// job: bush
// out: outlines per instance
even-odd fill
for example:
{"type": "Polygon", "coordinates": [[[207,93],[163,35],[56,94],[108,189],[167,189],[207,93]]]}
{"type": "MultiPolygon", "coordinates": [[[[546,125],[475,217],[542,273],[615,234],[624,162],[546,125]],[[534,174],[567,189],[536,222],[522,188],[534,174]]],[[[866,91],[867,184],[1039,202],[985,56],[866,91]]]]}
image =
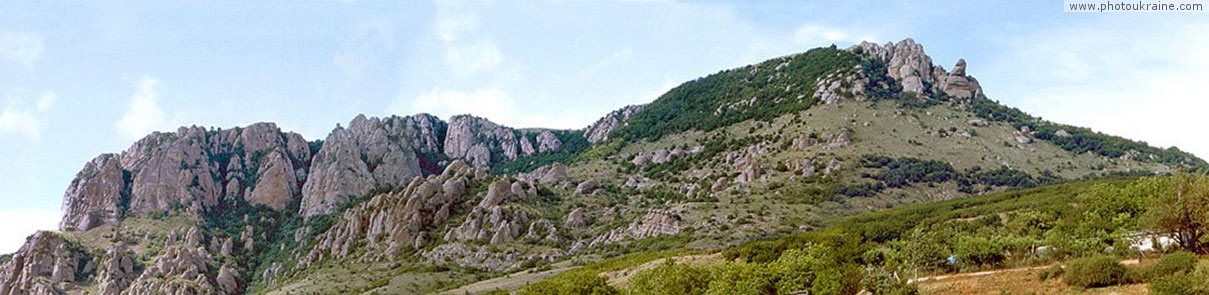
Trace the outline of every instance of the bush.
{"type": "Polygon", "coordinates": [[[1206,294],[1194,292],[1194,286],[1197,282],[1193,280],[1192,276],[1185,274],[1180,274],[1178,275],[1172,275],[1157,277],[1151,281],[1149,287],[1152,294],[1161,295],[1167,295],[1206,294]]]}
{"type": "MultiPolygon", "coordinates": [[[[1150,281],[1150,289],[1151,293],[1160,295],[1169,294],[1200,294],[1209,295],[1209,261],[1202,261],[1197,264],[1194,270],[1174,273],[1161,274],[1150,281]]],[[[1187,257],[1180,257],[1181,260],[1187,257]]],[[[1158,272],[1151,272],[1156,274],[1158,272]]]]}
{"type": "Polygon", "coordinates": [[[1126,269],[1114,258],[1107,256],[1094,256],[1074,260],[1069,263],[1064,275],[1064,279],[1068,285],[1086,288],[1100,287],[1116,285],[1126,282],[1126,269]]]}
{"type": "Polygon", "coordinates": [[[518,294],[533,295],[581,294],[602,295],[617,295],[621,292],[607,284],[607,280],[594,273],[584,272],[577,272],[569,275],[558,280],[544,280],[533,284],[521,290],[518,294]]]}
{"type": "Polygon", "coordinates": [[[1056,278],[1060,277],[1064,274],[1064,270],[1061,265],[1056,264],[1039,272],[1038,275],[1039,280],[1044,281],[1048,280],[1052,278],[1056,278]]]}
{"type": "Polygon", "coordinates": [[[630,293],[637,294],[702,294],[709,288],[709,273],[702,269],[684,265],[675,264],[674,259],[668,259],[658,266],[635,274],[631,279],[630,293]]]}
{"type": "Polygon", "coordinates": [[[777,290],[775,284],[776,274],[764,264],[760,264],[740,262],[733,262],[716,266],[711,269],[711,280],[706,295],[762,294],[776,294],[777,290]]]}
{"type": "Polygon", "coordinates": [[[1189,273],[1196,269],[1197,265],[1197,256],[1189,252],[1181,251],[1162,256],[1155,264],[1151,265],[1147,272],[1150,278],[1156,278],[1167,275],[1189,273]]]}

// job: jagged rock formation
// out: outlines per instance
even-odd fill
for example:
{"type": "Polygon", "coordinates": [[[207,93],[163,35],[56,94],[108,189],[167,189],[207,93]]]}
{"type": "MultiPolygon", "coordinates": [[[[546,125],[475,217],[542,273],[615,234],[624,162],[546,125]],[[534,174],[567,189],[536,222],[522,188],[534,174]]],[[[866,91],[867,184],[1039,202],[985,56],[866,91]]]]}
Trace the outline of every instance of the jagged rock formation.
{"type": "Polygon", "coordinates": [[[309,145],[296,133],[282,133],[273,123],[257,123],[247,127],[224,130],[208,130],[198,127],[181,128],[175,133],[154,133],[137,142],[120,155],[108,154],[100,156],[87,164],[76,177],[64,195],[63,218],[59,228],[69,231],[82,231],[119,220],[124,206],[127,215],[139,216],[181,208],[197,213],[204,212],[219,202],[220,198],[246,198],[251,204],[262,204],[282,210],[296,200],[299,184],[306,179],[310,158],[309,145]]]}
{"type": "Polygon", "coordinates": [[[98,293],[104,295],[115,295],[119,294],[128,287],[130,282],[137,274],[134,269],[133,261],[125,251],[117,247],[111,247],[106,250],[105,258],[98,268],[97,283],[98,281],[98,293]]]}
{"type": "Polygon", "coordinates": [[[622,126],[635,114],[645,108],[646,104],[634,105],[627,106],[609,113],[602,118],[598,120],[585,129],[585,136],[590,143],[597,143],[606,140],[610,132],[622,126]]]}
{"type": "MultiPolygon", "coordinates": [[[[551,158],[565,159],[567,148],[581,149],[583,139],[598,144],[644,109],[644,104],[616,110],[581,131],[509,128],[469,115],[452,117],[448,123],[428,114],[381,118],[358,117],[315,143],[265,122],[226,131],[193,127],[149,135],[120,154],[104,154],[86,164],[64,194],[62,234],[38,233],[9,261],[0,266],[0,294],[57,294],[96,290],[99,294],[233,294],[251,290],[270,291],[317,278],[327,267],[417,267],[448,263],[497,271],[510,270],[535,261],[554,261],[571,254],[591,253],[604,244],[669,235],[697,236],[710,231],[710,243],[729,244],[801,227],[782,214],[787,211],[829,214],[829,209],[877,208],[883,195],[869,195],[850,206],[828,207],[832,189],[816,190],[819,183],[840,185],[869,172],[861,153],[877,155],[886,148],[899,148],[907,155],[962,153],[947,146],[929,146],[936,138],[962,134],[948,139],[966,144],[989,138],[998,149],[1055,150],[1045,134],[1026,128],[1015,130],[995,118],[975,119],[962,104],[984,96],[977,81],[966,75],[966,61],[960,60],[951,72],[932,64],[920,45],[910,40],[883,45],[865,43],[849,49],[881,61],[827,70],[809,90],[797,82],[776,84],[773,97],[743,97],[718,107],[718,114],[762,106],[764,102],[803,102],[812,91],[822,105],[771,114],[779,117],[711,130],[682,130],[653,141],[611,142],[575,161],[548,164],[551,158]],[[899,90],[924,98],[949,97],[952,101],[907,111],[893,109],[894,103],[850,103],[878,93],[880,99],[906,99],[899,90]],[[512,175],[492,174],[491,165],[514,160],[533,171],[512,175]],[[795,210],[754,211],[749,200],[776,200],[795,210]],[[892,143],[880,128],[895,122],[892,143]]],[[[793,78],[788,57],[769,64],[738,69],[750,79],[773,70],[775,74],[743,83],[793,78]]],[[[1127,169],[1155,168],[1128,161],[1148,156],[1132,150],[1113,159],[1127,169]]],[[[946,193],[951,186],[915,187],[947,198],[963,196],[946,193]]],[[[1054,130],[1053,138],[1083,137],[1083,129],[1054,130]]],[[[361,278],[379,280],[378,273],[360,274],[361,278]]],[[[835,56],[854,56],[829,48],[835,56]]]]}
{"type": "MultiPolygon", "coordinates": [[[[168,239],[164,245],[164,252],[135,279],[122,294],[230,294],[234,292],[220,292],[216,282],[210,279],[209,274],[215,271],[207,264],[212,258],[208,251],[192,238],[187,237],[183,240],[168,239]]],[[[193,236],[197,229],[192,228],[187,236],[193,236]]]]}
{"type": "Polygon", "coordinates": [[[510,242],[519,237],[523,233],[529,217],[526,213],[508,209],[500,205],[508,198],[519,197],[511,191],[512,183],[507,179],[502,178],[496,180],[489,186],[486,194],[481,202],[473,208],[461,225],[450,230],[445,234],[444,239],[449,242],[466,241],[479,241],[497,244],[510,242]]]}
{"type": "Polygon", "coordinates": [[[452,158],[463,158],[471,165],[477,167],[485,167],[491,163],[509,160],[515,160],[519,157],[544,152],[556,151],[560,149],[563,143],[558,137],[548,130],[518,130],[498,125],[483,118],[467,115],[461,115],[450,118],[448,132],[445,138],[445,155],[452,158]]]}
{"type": "Polygon", "coordinates": [[[354,246],[364,242],[366,248],[377,251],[368,251],[365,258],[374,260],[385,259],[396,256],[405,247],[423,247],[430,232],[436,226],[443,224],[450,216],[454,201],[462,197],[466,190],[467,181],[474,180],[476,174],[473,169],[457,160],[440,176],[414,177],[402,192],[381,194],[344,212],[340,219],[325,233],[316,238],[320,241],[300,262],[304,265],[329,257],[346,257],[358,250],[354,246]]]}
{"type": "Polygon", "coordinates": [[[952,71],[941,76],[939,86],[940,90],[952,97],[960,99],[979,98],[985,97],[979,84],[974,78],[966,75],[966,61],[960,58],[952,71]]]}
{"type": "Polygon", "coordinates": [[[55,233],[40,231],[28,238],[26,242],[17,253],[13,255],[12,260],[0,266],[0,295],[19,294],[61,294],[75,286],[66,283],[75,283],[77,271],[91,261],[80,261],[85,256],[73,249],[69,242],[55,233]]]}
{"type": "Polygon", "coordinates": [[[886,63],[889,76],[899,83],[902,91],[923,95],[936,91],[958,99],[980,98],[984,97],[980,85],[973,78],[966,75],[966,63],[964,59],[959,59],[952,72],[947,72],[941,67],[933,65],[932,60],[925,52],[923,46],[917,43],[910,37],[897,43],[889,42],[884,45],[868,42],[863,42],[848,49],[874,57],[886,63]]]}
{"type": "MultiPolygon", "coordinates": [[[[418,158],[413,147],[412,139],[427,133],[420,124],[407,124],[417,121],[413,119],[393,117],[385,121],[376,118],[368,120],[364,115],[360,115],[351,121],[348,128],[337,127],[326,139],[322,147],[315,157],[311,171],[312,175],[303,188],[301,210],[304,216],[330,213],[353,197],[363,196],[376,189],[384,189],[400,186],[422,173],[418,158]]],[[[420,140],[420,145],[425,146],[425,140],[420,140]]]]}
{"type": "Polygon", "coordinates": [[[76,176],[64,195],[62,208],[63,216],[59,228],[65,231],[85,231],[103,224],[116,223],[121,216],[120,208],[123,197],[129,194],[126,173],[121,167],[117,154],[103,154],[88,162],[85,166],[76,176]]]}

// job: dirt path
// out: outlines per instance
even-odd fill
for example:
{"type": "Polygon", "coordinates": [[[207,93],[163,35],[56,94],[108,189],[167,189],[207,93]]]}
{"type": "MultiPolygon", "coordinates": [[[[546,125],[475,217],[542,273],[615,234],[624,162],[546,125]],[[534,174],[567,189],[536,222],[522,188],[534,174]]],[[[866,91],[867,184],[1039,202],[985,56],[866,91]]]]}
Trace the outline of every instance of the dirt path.
{"type": "MultiPolygon", "coordinates": [[[[1052,266],[1045,266],[1025,267],[1019,268],[1001,269],[977,272],[969,273],[963,273],[944,275],[928,276],[916,278],[908,280],[908,283],[913,283],[931,281],[936,281],[954,278],[976,277],[1011,272],[1029,271],[1047,268],[1052,266]]],[[[1136,265],[1141,262],[1137,259],[1127,259],[1119,261],[1122,265],[1136,265]]]]}

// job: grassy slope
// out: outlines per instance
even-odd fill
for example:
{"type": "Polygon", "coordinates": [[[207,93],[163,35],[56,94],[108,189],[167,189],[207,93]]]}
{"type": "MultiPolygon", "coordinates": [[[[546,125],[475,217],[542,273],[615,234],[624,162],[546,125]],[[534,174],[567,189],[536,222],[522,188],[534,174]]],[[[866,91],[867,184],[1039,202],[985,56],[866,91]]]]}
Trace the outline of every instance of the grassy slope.
{"type": "MultiPolygon", "coordinates": [[[[780,142],[811,134],[836,133],[850,129],[852,145],[830,151],[817,148],[778,150],[778,142],[766,143],[770,150],[760,161],[769,168],[781,163],[814,159],[819,162],[837,158],[847,170],[835,177],[834,182],[843,183],[857,181],[867,169],[852,169],[861,155],[881,155],[895,157],[912,157],[946,162],[961,170],[977,166],[990,169],[1007,163],[1013,168],[1036,176],[1047,170],[1067,179],[1077,179],[1110,171],[1170,172],[1169,168],[1160,164],[1072,153],[1044,140],[1022,145],[1014,140],[1016,130],[1009,123],[993,122],[987,127],[974,127],[967,122],[977,117],[957,106],[943,105],[922,109],[901,109],[892,100],[877,103],[848,101],[829,105],[820,105],[793,115],[784,115],[767,123],[751,120],[708,132],[693,131],[675,134],[654,142],[642,141],[622,147],[617,154],[633,154],[682,146],[698,146],[711,137],[740,138],[752,135],[780,136],[780,142]],[[956,135],[939,136],[939,130],[973,130],[977,134],[969,138],[956,135]]],[[[750,184],[747,189],[716,193],[717,202],[691,202],[674,206],[682,211],[688,225],[708,233],[692,245],[706,246],[731,243],[796,231],[801,226],[817,226],[831,218],[913,203],[954,199],[968,196],[958,192],[955,183],[945,183],[932,187],[921,185],[900,189],[889,189],[873,197],[846,199],[844,203],[826,202],[815,204],[796,199],[806,182],[786,173],[769,169],[768,181],[750,184]],[[718,230],[724,224],[739,230],[718,230]]],[[[569,172],[573,179],[594,179],[620,186],[628,179],[623,159],[617,158],[612,160],[587,160],[571,166],[569,172]]],[[[660,186],[677,187],[692,183],[707,184],[718,177],[732,173],[734,168],[724,161],[723,153],[715,157],[716,163],[698,164],[678,175],[679,181],[656,181],[660,186]]],[[[636,212],[645,212],[636,206],[630,206],[636,212]]]]}

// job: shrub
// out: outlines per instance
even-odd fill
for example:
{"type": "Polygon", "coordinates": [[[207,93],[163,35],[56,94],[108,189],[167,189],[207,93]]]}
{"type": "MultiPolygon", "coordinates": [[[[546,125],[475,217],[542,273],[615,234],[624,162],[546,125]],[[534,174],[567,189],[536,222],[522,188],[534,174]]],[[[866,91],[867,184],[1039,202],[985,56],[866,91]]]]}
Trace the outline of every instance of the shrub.
{"type": "Polygon", "coordinates": [[[765,265],[752,263],[738,262],[732,262],[713,267],[711,273],[709,287],[705,294],[710,295],[758,294],[776,294],[777,290],[775,284],[776,274],[765,265]]]}
{"type": "Polygon", "coordinates": [[[1197,267],[1197,259],[1196,255],[1189,252],[1181,251],[1162,256],[1155,264],[1151,265],[1147,272],[1150,278],[1156,278],[1169,275],[1187,273],[1192,272],[1197,267]]]}
{"type": "MultiPolygon", "coordinates": [[[[1197,264],[1194,270],[1174,273],[1169,273],[1157,276],[1150,281],[1150,289],[1151,293],[1160,295],[1169,294],[1205,294],[1209,295],[1209,261],[1202,261],[1197,264]]],[[[1178,259],[1183,259],[1187,257],[1182,257],[1178,259]]]]}
{"type": "Polygon", "coordinates": [[[1061,265],[1056,264],[1039,272],[1038,275],[1039,280],[1044,281],[1048,280],[1052,278],[1056,278],[1060,277],[1064,274],[1064,270],[1061,265]]]}
{"type": "Polygon", "coordinates": [[[595,273],[587,272],[575,272],[556,280],[544,280],[533,284],[521,290],[518,294],[535,295],[578,294],[605,295],[615,295],[620,294],[620,291],[608,285],[606,280],[595,273]]]}
{"type": "Polygon", "coordinates": [[[1183,274],[1176,275],[1170,275],[1158,277],[1151,281],[1149,287],[1152,294],[1161,295],[1175,295],[1198,294],[1194,292],[1194,284],[1196,284],[1191,275],[1183,274]]]}
{"type": "Polygon", "coordinates": [[[917,286],[913,284],[909,284],[907,279],[882,269],[871,269],[861,281],[862,285],[869,293],[874,294],[914,295],[919,293],[917,286]]]}
{"type": "Polygon", "coordinates": [[[668,259],[658,266],[635,274],[631,279],[631,286],[629,291],[634,294],[702,294],[709,288],[709,273],[702,269],[675,263],[673,259],[668,259]]]}
{"type": "Polygon", "coordinates": [[[1126,269],[1114,258],[1107,256],[1094,256],[1077,259],[1069,263],[1064,275],[1065,282],[1072,286],[1076,286],[1086,288],[1101,287],[1121,284],[1126,281],[1126,269]]]}

